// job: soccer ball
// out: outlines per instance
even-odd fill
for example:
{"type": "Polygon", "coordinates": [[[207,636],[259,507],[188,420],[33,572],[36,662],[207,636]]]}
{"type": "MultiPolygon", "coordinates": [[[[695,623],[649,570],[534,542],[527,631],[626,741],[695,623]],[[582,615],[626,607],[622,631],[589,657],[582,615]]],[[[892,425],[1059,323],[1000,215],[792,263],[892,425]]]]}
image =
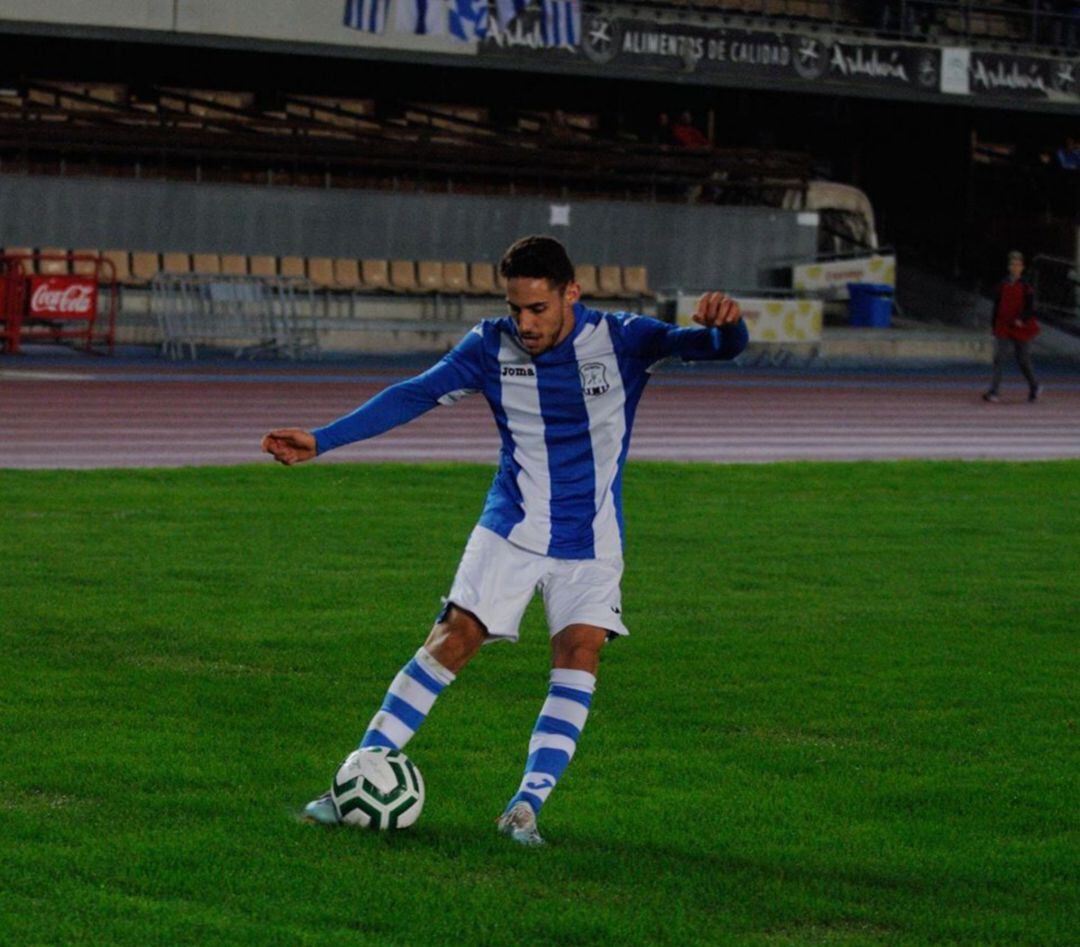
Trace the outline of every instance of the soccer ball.
{"type": "Polygon", "coordinates": [[[423,779],[418,769],[402,752],[384,747],[372,747],[357,749],[347,757],[336,773],[330,792],[338,815],[344,824],[377,830],[405,828],[416,822],[422,810],[425,796],[423,779]]]}

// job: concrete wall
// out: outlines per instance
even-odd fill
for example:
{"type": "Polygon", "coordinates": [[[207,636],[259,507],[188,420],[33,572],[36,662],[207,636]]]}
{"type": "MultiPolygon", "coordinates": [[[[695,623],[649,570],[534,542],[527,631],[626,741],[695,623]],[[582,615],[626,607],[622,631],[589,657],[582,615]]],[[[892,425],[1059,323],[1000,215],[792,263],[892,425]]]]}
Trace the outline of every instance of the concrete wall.
{"type": "Polygon", "coordinates": [[[379,258],[497,260],[509,242],[527,233],[549,233],[563,239],[576,262],[646,264],[653,288],[749,288],[763,284],[762,270],[777,259],[814,256],[817,222],[793,211],[751,207],[724,207],[581,200],[557,205],[541,199],[383,192],[340,189],[326,190],[88,178],[40,177],[0,174],[0,245],[314,255],[379,258]]]}

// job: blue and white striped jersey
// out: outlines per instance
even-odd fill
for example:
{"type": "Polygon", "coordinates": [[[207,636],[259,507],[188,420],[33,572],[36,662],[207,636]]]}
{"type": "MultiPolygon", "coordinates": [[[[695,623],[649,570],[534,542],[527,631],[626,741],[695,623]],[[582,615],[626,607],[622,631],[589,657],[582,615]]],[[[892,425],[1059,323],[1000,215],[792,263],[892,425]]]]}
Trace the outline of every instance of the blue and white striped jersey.
{"type": "Polygon", "coordinates": [[[687,360],[735,358],[745,347],[748,333],[742,321],[719,329],[681,328],[644,316],[602,312],[574,305],[575,325],[570,335],[552,349],[534,357],[521,348],[511,317],[481,321],[453,350],[427,372],[386,389],[352,413],[314,432],[319,453],[385,432],[435,407],[480,391],[486,397],[501,437],[500,462],[479,523],[522,548],[560,559],[621,556],[623,528],[621,480],[637,406],[653,365],[673,355],[687,360]]]}

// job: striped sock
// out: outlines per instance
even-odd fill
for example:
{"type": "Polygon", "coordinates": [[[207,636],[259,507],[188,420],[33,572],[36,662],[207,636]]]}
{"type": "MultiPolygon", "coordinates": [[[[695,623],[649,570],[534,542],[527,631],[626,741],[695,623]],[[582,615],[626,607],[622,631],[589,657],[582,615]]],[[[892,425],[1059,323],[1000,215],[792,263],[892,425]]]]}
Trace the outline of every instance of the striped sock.
{"type": "Polygon", "coordinates": [[[425,648],[421,647],[413,658],[402,669],[393,680],[380,709],[371,720],[360,744],[360,748],[373,747],[403,748],[423,722],[440,692],[455,680],[456,675],[440,664],[425,648]]]}
{"type": "Polygon", "coordinates": [[[555,668],[551,672],[549,691],[529,743],[529,755],[518,791],[508,804],[507,809],[524,800],[538,812],[573,757],[578,739],[586,721],[596,681],[595,676],[585,671],[555,668]]]}

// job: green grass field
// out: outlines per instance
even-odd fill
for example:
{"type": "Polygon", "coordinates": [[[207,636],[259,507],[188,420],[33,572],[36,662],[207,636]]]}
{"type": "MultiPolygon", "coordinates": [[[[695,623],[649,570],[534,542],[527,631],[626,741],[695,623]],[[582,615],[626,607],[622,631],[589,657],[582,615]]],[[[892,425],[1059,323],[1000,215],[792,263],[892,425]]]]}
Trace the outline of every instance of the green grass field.
{"type": "Polygon", "coordinates": [[[428,806],[415,829],[387,835],[300,826],[290,813],[327,786],[335,765],[357,741],[392,676],[423,640],[480,507],[491,470],[473,466],[320,466],[83,473],[0,471],[0,942],[7,944],[764,944],[1077,943],[1077,697],[1080,602],[1080,462],[1028,464],[923,463],[732,466],[633,464],[627,470],[628,547],[623,609],[633,637],[606,650],[596,700],[576,758],[541,816],[548,847],[526,851],[495,835],[493,821],[518,782],[528,737],[546,689],[547,636],[535,602],[518,645],[487,648],[445,694],[408,750],[427,778],[428,806]]]}

